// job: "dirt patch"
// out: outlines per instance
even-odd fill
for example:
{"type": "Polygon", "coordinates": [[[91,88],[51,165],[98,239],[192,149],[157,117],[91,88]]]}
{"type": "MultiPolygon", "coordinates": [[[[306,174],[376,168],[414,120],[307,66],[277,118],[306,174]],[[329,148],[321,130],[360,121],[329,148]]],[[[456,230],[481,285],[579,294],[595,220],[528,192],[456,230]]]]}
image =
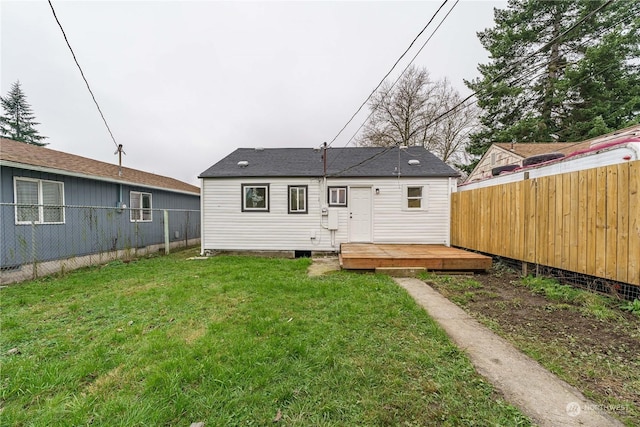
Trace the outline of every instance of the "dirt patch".
{"type": "Polygon", "coordinates": [[[340,270],[340,266],[338,257],[327,257],[325,258],[313,258],[312,262],[307,271],[308,275],[312,277],[315,276],[320,276],[329,272],[336,271],[340,270]]]}
{"type": "Polygon", "coordinates": [[[117,366],[110,371],[103,375],[96,378],[95,381],[88,386],[87,390],[89,394],[95,394],[106,388],[112,387],[117,384],[124,382],[124,376],[122,371],[121,366],[117,366]]]}
{"type": "Polygon", "coordinates": [[[519,277],[514,273],[496,272],[472,276],[468,279],[454,278],[426,280],[427,282],[446,297],[462,306],[465,310],[541,363],[564,380],[577,387],[603,409],[630,425],[640,425],[640,316],[618,309],[615,301],[607,307],[613,309],[613,315],[605,319],[600,319],[578,304],[556,302],[536,293],[522,284],[519,277]]]}

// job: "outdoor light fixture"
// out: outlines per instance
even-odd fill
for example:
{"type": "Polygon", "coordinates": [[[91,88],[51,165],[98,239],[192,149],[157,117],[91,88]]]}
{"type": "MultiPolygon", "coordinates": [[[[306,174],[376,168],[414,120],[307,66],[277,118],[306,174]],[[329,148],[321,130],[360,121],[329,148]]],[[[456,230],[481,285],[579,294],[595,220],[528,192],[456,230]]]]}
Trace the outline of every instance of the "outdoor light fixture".
{"type": "Polygon", "coordinates": [[[376,195],[379,195],[380,194],[380,190],[381,189],[377,188],[375,190],[376,195]]]}

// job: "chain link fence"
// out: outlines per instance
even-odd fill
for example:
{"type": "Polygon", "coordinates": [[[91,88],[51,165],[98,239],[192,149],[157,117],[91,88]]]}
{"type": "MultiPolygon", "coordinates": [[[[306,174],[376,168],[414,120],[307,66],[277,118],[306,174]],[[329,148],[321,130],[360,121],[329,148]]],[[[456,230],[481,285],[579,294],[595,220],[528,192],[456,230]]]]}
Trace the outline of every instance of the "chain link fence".
{"type": "Polygon", "coordinates": [[[0,204],[0,283],[12,283],[119,259],[125,259],[160,251],[167,252],[172,248],[196,245],[200,240],[200,210],[159,209],[136,209],[104,207],[0,204]]]}
{"type": "Polygon", "coordinates": [[[516,272],[520,272],[533,275],[536,277],[546,277],[555,279],[560,283],[587,290],[596,293],[605,294],[617,298],[632,301],[635,299],[640,299],[640,287],[636,285],[588,275],[538,264],[533,264],[509,258],[494,256],[494,261],[502,264],[512,269],[516,272]]]}

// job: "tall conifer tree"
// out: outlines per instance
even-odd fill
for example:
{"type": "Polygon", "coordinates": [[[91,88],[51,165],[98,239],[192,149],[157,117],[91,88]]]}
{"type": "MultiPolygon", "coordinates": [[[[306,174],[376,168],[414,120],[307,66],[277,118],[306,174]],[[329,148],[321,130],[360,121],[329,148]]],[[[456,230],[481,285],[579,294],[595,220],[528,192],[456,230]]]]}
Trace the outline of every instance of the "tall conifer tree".
{"type": "Polygon", "coordinates": [[[19,81],[15,81],[6,97],[0,97],[2,106],[4,113],[0,118],[0,132],[3,137],[39,146],[43,146],[48,144],[40,142],[47,138],[39,133],[34,127],[40,123],[35,122],[35,117],[31,109],[30,104],[26,101],[26,97],[20,86],[19,81]]]}
{"type": "Polygon", "coordinates": [[[640,64],[637,59],[640,55],[640,3],[632,0],[621,0],[610,2],[602,0],[570,0],[556,1],[534,0],[510,0],[506,9],[495,9],[495,26],[477,34],[490,56],[490,63],[478,65],[481,77],[464,83],[477,93],[478,104],[482,109],[481,117],[482,129],[473,135],[467,152],[480,157],[493,142],[524,142],[577,141],[637,123],[640,117],[640,64]]]}

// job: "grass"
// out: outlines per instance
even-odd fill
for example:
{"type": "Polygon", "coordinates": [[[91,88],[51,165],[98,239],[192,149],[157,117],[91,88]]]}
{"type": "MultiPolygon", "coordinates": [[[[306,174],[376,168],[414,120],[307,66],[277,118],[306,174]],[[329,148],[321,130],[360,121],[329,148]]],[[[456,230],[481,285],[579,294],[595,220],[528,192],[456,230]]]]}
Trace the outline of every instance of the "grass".
{"type": "Polygon", "coordinates": [[[278,424],[295,426],[394,425],[530,425],[520,412],[497,396],[490,385],[476,374],[466,356],[453,345],[434,321],[389,277],[341,272],[312,279],[305,274],[310,260],[265,259],[245,257],[217,257],[206,260],[185,260],[194,252],[185,252],[128,263],[114,262],[103,267],[74,272],[62,277],[12,286],[1,290],[2,330],[0,336],[1,426],[111,425],[124,426],[149,425],[186,426],[203,420],[208,425],[271,425],[279,410],[282,416],[278,424]],[[7,354],[14,347],[20,354],[7,354]]]}
{"type": "Polygon", "coordinates": [[[556,280],[548,278],[528,276],[522,279],[521,284],[536,293],[544,296],[549,300],[558,303],[561,308],[568,308],[572,305],[576,307],[584,314],[600,320],[615,319],[619,317],[617,310],[620,304],[608,297],[594,293],[578,289],[571,286],[558,283],[556,280]]]}
{"type": "Polygon", "coordinates": [[[487,294],[483,289],[483,285],[475,279],[467,277],[461,276],[438,275],[432,273],[426,272],[420,274],[420,278],[425,281],[439,284],[438,289],[442,295],[461,306],[466,306],[469,302],[473,301],[476,294],[482,293],[487,294]]]}

